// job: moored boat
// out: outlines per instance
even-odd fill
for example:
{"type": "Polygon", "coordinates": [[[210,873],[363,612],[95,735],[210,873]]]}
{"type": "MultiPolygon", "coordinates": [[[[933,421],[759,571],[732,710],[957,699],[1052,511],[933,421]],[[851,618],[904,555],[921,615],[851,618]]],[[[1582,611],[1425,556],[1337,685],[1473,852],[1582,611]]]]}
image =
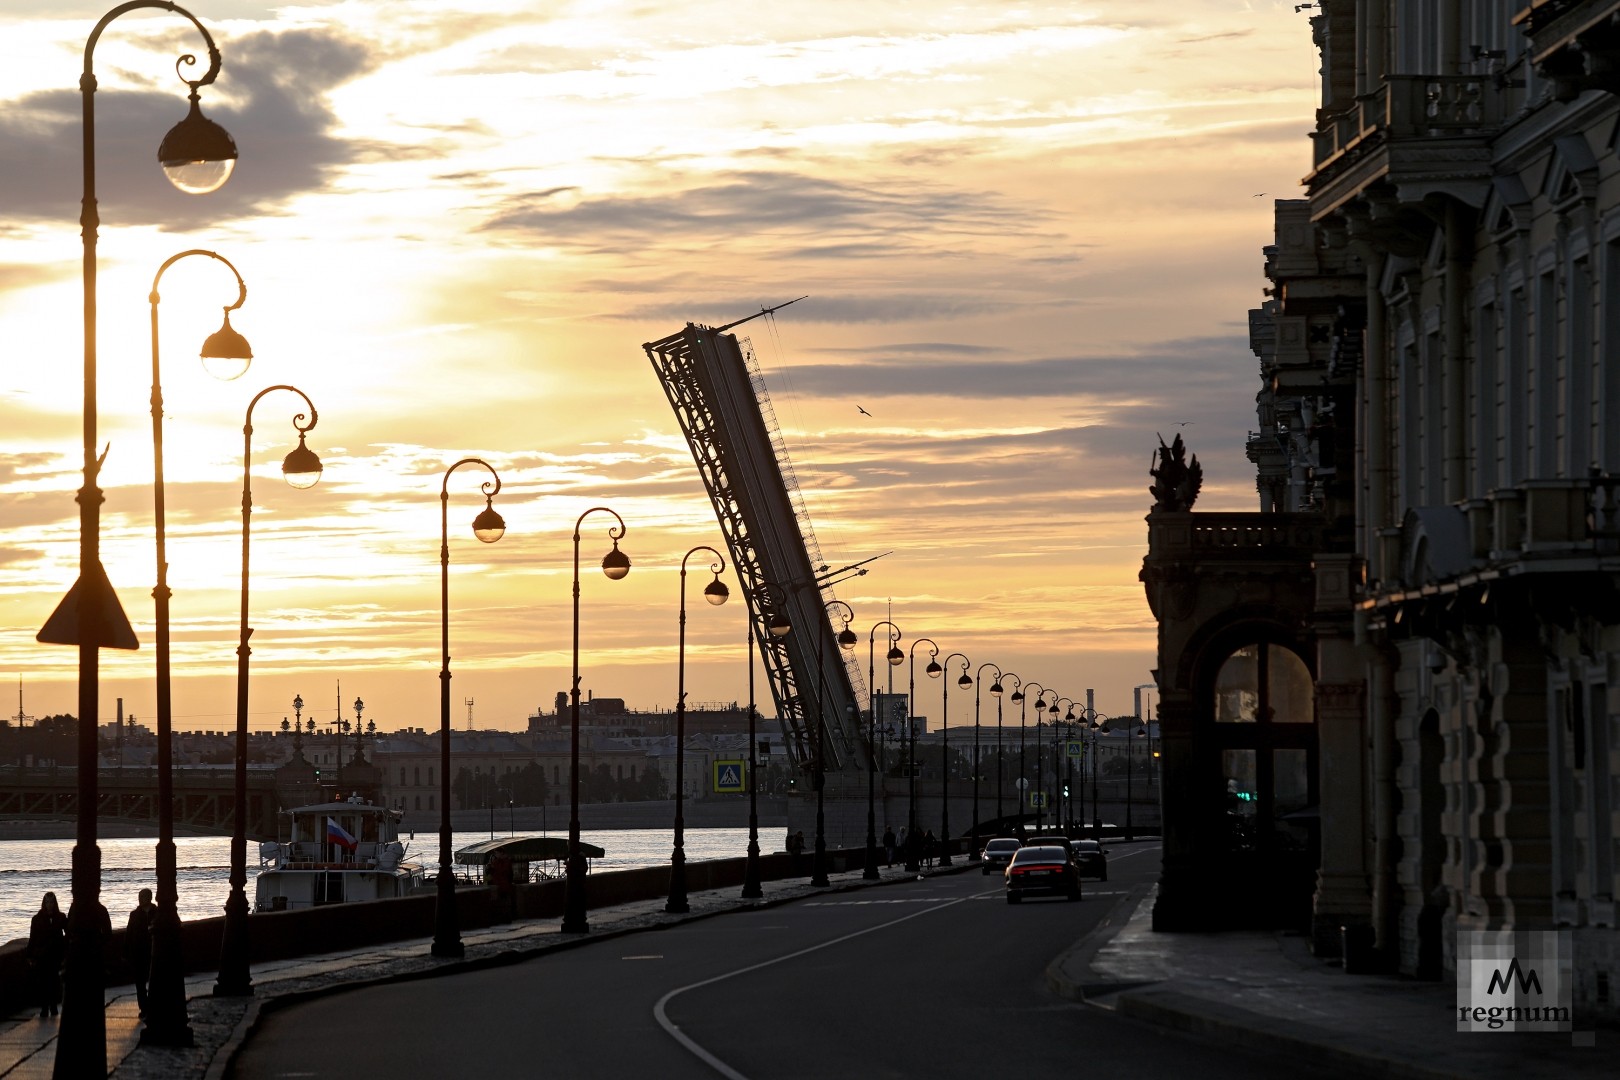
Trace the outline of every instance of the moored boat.
{"type": "Polygon", "coordinates": [[[419,864],[407,860],[405,849],[398,837],[399,812],[352,797],[346,801],[313,804],[291,810],[291,839],[286,842],[265,842],[260,845],[261,870],[256,881],[255,912],[290,910],[326,904],[403,896],[423,883],[424,871],[419,864]]]}

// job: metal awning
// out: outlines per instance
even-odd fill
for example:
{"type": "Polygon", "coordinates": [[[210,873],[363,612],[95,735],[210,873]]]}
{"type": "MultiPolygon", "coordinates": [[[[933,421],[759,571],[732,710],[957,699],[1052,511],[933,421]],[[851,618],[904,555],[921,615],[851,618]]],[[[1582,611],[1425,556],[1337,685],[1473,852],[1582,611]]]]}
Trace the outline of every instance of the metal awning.
{"type": "MultiPolygon", "coordinates": [[[[513,861],[525,863],[566,860],[568,853],[568,839],[564,837],[546,837],[528,836],[487,840],[460,849],[455,852],[454,860],[457,864],[486,866],[495,855],[505,855],[513,861]]],[[[603,848],[580,841],[579,848],[581,855],[587,858],[603,858],[605,853],[603,848]]]]}

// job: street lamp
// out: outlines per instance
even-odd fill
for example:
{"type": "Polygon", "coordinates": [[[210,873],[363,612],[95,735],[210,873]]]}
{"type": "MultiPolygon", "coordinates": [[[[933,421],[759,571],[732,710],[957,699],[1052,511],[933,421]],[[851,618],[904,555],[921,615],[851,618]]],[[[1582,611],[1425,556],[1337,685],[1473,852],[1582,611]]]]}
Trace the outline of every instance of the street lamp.
{"type": "Polygon", "coordinates": [[[1145,737],[1149,734],[1144,722],[1139,728],[1127,728],[1126,750],[1127,772],[1127,791],[1125,837],[1127,841],[1134,839],[1132,815],[1132,780],[1134,749],[1134,739],[1138,737],[1145,737]]]}
{"type": "MultiPolygon", "coordinates": [[[[163,139],[159,153],[166,172],[184,190],[199,192],[216,188],[228,177],[237,152],[227,133],[200,116],[198,88],[215,81],[221,59],[207,31],[192,14],[167,0],[129,0],[101,17],[87,39],[80,85],[82,104],[82,301],[83,309],[82,486],[77,494],[80,525],[79,578],[36,637],[42,643],[78,647],[77,815],[65,962],[66,992],[52,1075],[64,1078],[105,1075],[107,1061],[103,958],[110,918],[99,899],[101,855],[97,840],[97,722],[99,715],[99,650],[103,648],[137,649],[138,644],[100,560],[101,458],[97,457],[97,212],[94,125],[94,48],[111,21],[135,9],[154,8],[179,14],[194,24],[207,46],[210,66],[201,79],[186,81],[190,89],[191,113],[163,139]],[[210,187],[192,174],[210,169],[217,174],[210,187]]],[[[141,1040],[166,1045],[191,1045],[192,1036],[182,1000],[177,1013],[169,1002],[150,1017],[141,1040]]],[[[160,929],[159,947],[177,956],[178,922],[160,929]]],[[[196,64],[195,57],[186,53],[179,63],[196,64]]],[[[173,982],[164,969],[159,987],[173,982]]]]}
{"type": "Polygon", "coordinates": [[[718,551],[706,545],[697,545],[683,556],[680,569],[680,595],[678,645],[678,684],[676,714],[676,746],[674,843],[671,860],[670,892],[665,909],[667,913],[687,913],[690,909],[687,897],[684,851],[684,725],[685,707],[684,670],[686,632],[686,592],[687,560],[699,551],[707,551],[716,558],[710,569],[714,576],[704,589],[704,599],[713,606],[723,605],[729,597],[729,589],[719,578],[725,567],[725,561],[718,551]]]}
{"type": "Polygon", "coordinates": [[[996,670],[996,675],[989,689],[993,696],[999,698],[1003,691],[1000,668],[989,661],[977,667],[975,689],[975,719],[974,732],[972,836],[969,861],[977,861],[980,857],[979,826],[980,815],[979,799],[981,750],[980,745],[980,690],[983,686],[983,674],[986,667],[996,670]]]}
{"type": "Polygon", "coordinates": [[[901,637],[900,629],[888,619],[875,624],[869,633],[869,665],[868,674],[869,690],[868,759],[868,803],[866,844],[863,874],[863,880],[877,880],[880,876],[877,866],[877,835],[875,831],[876,729],[875,635],[877,628],[885,626],[889,627],[888,639],[891,645],[885,657],[891,667],[888,696],[892,698],[892,668],[903,662],[904,656],[897,644],[901,637]]]}
{"type": "Polygon", "coordinates": [[[470,457],[458,461],[446,470],[441,485],[441,628],[442,662],[440,676],[440,788],[439,863],[436,885],[435,930],[430,955],[448,960],[464,956],[464,947],[460,938],[453,870],[451,815],[450,704],[450,662],[448,620],[449,591],[448,504],[448,483],[452,474],[463,465],[476,465],[488,471],[493,479],[481,483],[481,490],[486,498],[486,508],[473,519],[472,527],[475,538],[484,543],[495,543],[504,536],[505,522],[492,506],[493,495],[499,492],[502,483],[495,469],[480,458],[470,457]]]}
{"type": "Polygon", "coordinates": [[[908,835],[912,840],[905,855],[904,870],[914,873],[921,869],[916,855],[922,844],[915,839],[918,826],[916,811],[916,787],[914,769],[916,735],[912,713],[915,696],[915,653],[917,645],[926,642],[929,646],[930,659],[924,673],[932,678],[939,678],[944,670],[937,662],[938,645],[929,638],[919,638],[914,641],[909,651],[910,656],[906,733],[909,741],[904,760],[906,770],[908,798],[908,835]]]}
{"type": "MultiPolygon", "coordinates": [[[[745,899],[760,899],[763,895],[759,856],[757,800],[757,750],[754,647],[755,635],[754,617],[751,611],[747,619],[747,651],[749,696],[748,715],[749,767],[748,775],[749,809],[749,838],[745,863],[745,879],[741,895],[745,899]]],[[[774,637],[783,637],[792,630],[791,623],[786,614],[786,591],[772,582],[761,582],[760,588],[769,600],[772,590],[781,595],[783,602],[782,607],[772,607],[766,626],[767,633],[774,637]]]]}
{"type": "Polygon", "coordinates": [[[1062,744],[1062,732],[1058,725],[1059,702],[1068,702],[1068,709],[1063,719],[1071,728],[1075,718],[1073,711],[1074,701],[1067,697],[1055,697],[1049,709],[1053,730],[1053,790],[1059,796],[1054,812],[1054,827],[1066,830],[1072,821],[1072,812],[1065,817],[1063,812],[1067,804],[1067,782],[1072,773],[1071,763],[1062,744]],[[1062,764],[1062,779],[1060,779],[1060,761],[1062,764]]]}
{"type": "Polygon", "coordinates": [[[582,523],[590,514],[600,511],[610,514],[618,524],[607,529],[613,547],[604,557],[601,564],[604,575],[611,580],[624,579],[631,567],[630,559],[616,546],[627,530],[622,518],[609,507],[592,507],[579,516],[573,535],[572,625],[573,637],[571,687],[570,821],[566,871],[565,908],[560,930],[565,933],[588,933],[585,888],[586,861],[580,851],[579,790],[580,715],[579,688],[580,582],[579,559],[582,523]]]}
{"type": "Polygon", "coordinates": [[[1039,716],[1040,701],[1046,690],[1040,684],[1033,681],[1019,687],[1012,698],[1020,704],[1020,730],[1017,786],[1019,793],[1018,828],[1023,830],[1025,817],[1028,807],[1027,793],[1032,789],[1025,774],[1026,727],[1028,692],[1031,688],[1036,688],[1037,720],[1039,716]]]}
{"type": "Polygon", "coordinates": [[[1043,688],[1035,696],[1036,730],[1034,738],[1035,776],[1031,789],[1042,796],[1035,808],[1037,812],[1037,834],[1044,829],[1044,814],[1046,802],[1045,791],[1043,785],[1044,773],[1042,765],[1041,714],[1043,710],[1043,700],[1045,693],[1053,693],[1055,701],[1057,695],[1055,690],[1043,688]]]}
{"type": "MultiPolygon", "coordinates": [[[[830,885],[827,873],[824,804],[825,778],[825,711],[824,636],[818,633],[817,668],[817,724],[813,782],[817,797],[814,847],[811,882],[812,887],[826,887],[830,885]]],[[[837,645],[846,652],[852,652],[859,639],[849,626],[855,617],[852,608],[844,601],[832,600],[825,605],[830,615],[837,615],[842,621],[842,628],[836,636],[837,645]]],[[[875,856],[868,857],[875,862],[875,856]]]]}
{"type": "MultiPolygon", "coordinates": [[[[246,286],[233,264],[213,252],[195,249],[172,256],[158,268],[149,296],[151,333],[152,383],[151,404],[154,456],[154,521],[157,583],[154,587],[158,761],[158,840],[156,850],[157,903],[152,926],[153,948],[143,1040],[162,1045],[190,1045],[191,1039],[185,993],[178,910],[177,859],[174,841],[170,640],[170,591],[167,582],[166,529],[159,321],[160,283],[169,266],[191,255],[206,255],[224,264],[237,279],[237,301],[225,308],[228,328],[228,313],[245,302],[246,286]]],[[[200,352],[204,365],[230,354],[244,369],[252,350],[234,330],[226,337],[223,329],[206,339],[200,352]]]]}
{"type": "Polygon", "coordinates": [[[323,469],[320,460],[306,445],[306,434],[318,423],[318,412],[302,389],[280,383],[261,390],[249,402],[244,423],[239,643],[236,686],[235,811],[231,848],[230,891],[226,901],[219,970],[213,992],[217,996],[244,996],[253,993],[249,967],[248,903],[245,895],[246,858],[248,712],[250,637],[253,631],[248,625],[250,526],[252,508],[251,481],[252,415],[258,402],[273,391],[284,390],[297,394],[309,408],[308,423],[303,412],[296,413],[291,423],[298,435],[298,445],[284,457],[282,472],[293,488],[306,489],[317,483],[323,469]]]}
{"type": "MultiPolygon", "coordinates": [[[[941,757],[941,787],[942,803],[941,807],[940,866],[952,866],[948,801],[949,791],[948,720],[948,693],[950,680],[942,680],[941,757]]],[[[950,667],[953,660],[960,659],[962,663],[962,672],[957,685],[964,690],[974,684],[967,672],[971,665],[967,657],[958,652],[948,656],[941,670],[950,667]]]]}
{"type": "MultiPolygon", "coordinates": [[[[997,804],[996,811],[998,821],[1005,821],[1003,791],[1005,772],[1005,761],[1002,749],[1003,725],[1002,698],[1001,687],[998,685],[991,688],[991,692],[997,699],[997,720],[996,743],[997,771],[997,804]]],[[[1009,700],[1021,705],[1024,699],[1021,688],[1022,682],[1019,676],[1012,672],[1003,672],[1000,680],[1013,680],[1014,687],[1009,700]]]]}

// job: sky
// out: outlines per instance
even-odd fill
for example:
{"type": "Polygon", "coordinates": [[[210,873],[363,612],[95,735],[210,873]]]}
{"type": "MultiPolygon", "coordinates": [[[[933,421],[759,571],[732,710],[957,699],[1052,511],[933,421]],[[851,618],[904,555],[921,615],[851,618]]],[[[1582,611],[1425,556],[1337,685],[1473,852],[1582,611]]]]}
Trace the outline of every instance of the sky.
{"type": "MultiPolygon", "coordinates": [[[[157,168],[156,145],[186,110],[180,55],[204,50],[190,21],[155,8],[110,23],[94,50],[99,228],[99,442],[105,446],[102,558],[142,648],[102,653],[101,715],[155,720],[150,302],[157,267],[191,248],[218,252],[242,273],[248,298],[230,320],[255,351],[246,375],[218,382],[196,359],[238,289],[221,262],[188,256],[162,275],[159,310],[176,729],[223,730],[235,721],[244,423],[249,400],[266,386],[295,385],[319,411],[308,441],[325,466],[317,486],[295,491],[279,475],[304,401],[285,389],[264,395],[253,412],[250,728],[277,727],[297,694],[320,724],[358,697],[381,729],[438,725],[440,490],[451,464],[474,455],[496,468],[507,535],[491,546],[470,535],[484,476],[464,466],[449,479],[452,722],[518,730],[569,684],[574,521],[593,506],[619,512],[633,571],[615,583],[597,571],[611,518],[594,513],[581,530],[581,689],[647,710],[675,705],[681,555],[701,543],[725,550],[714,512],[642,343],[808,297],[736,331],[753,342],[822,553],[833,567],[888,553],[838,589],[863,640],[886,617],[912,642],[990,663],[1111,715],[1132,712],[1134,687],[1152,682],[1156,628],[1139,582],[1155,433],[1182,433],[1206,471],[1199,510],[1255,510],[1254,469],[1243,456],[1259,365],[1247,346],[1247,311],[1261,302],[1274,199],[1298,197],[1308,163],[1317,71],[1306,13],[1272,0],[741,3],[732,0],[542,3],[502,0],[194,1],[224,60],[200,107],[234,136],[241,159],[226,187],[205,197],[176,192],[157,168]]],[[[21,684],[23,714],[76,713],[76,650],[34,639],[77,575],[82,406],[80,76],[88,34],[109,7],[70,0],[0,0],[0,677],[21,684]]],[[[685,676],[689,703],[748,701],[743,604],[697,603],[701,572],[690,579],[685,676]]],[[[923,682],[916,711],[938,723],[940,684],[923,682]]],[[[949,723],[970,719],[973,695],[950,691],[949,723]]]]}

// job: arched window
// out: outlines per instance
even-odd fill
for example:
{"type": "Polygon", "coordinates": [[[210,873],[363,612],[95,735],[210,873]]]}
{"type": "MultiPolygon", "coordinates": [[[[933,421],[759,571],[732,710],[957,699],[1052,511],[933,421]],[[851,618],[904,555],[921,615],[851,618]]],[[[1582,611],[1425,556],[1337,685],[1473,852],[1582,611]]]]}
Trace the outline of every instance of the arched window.
{"type": "Polygon", "coordinates": [[[1222,663],[1215,678],[1213,707],[1231,849],[1240,851],[1274,847],[1289,850],[1304,850],[1312,846],[1311,808],[1317,803],[1315,707],[1313,678],[1305,664],[1290,648],[1259,641],[1234,650],[1222,663]]]}

